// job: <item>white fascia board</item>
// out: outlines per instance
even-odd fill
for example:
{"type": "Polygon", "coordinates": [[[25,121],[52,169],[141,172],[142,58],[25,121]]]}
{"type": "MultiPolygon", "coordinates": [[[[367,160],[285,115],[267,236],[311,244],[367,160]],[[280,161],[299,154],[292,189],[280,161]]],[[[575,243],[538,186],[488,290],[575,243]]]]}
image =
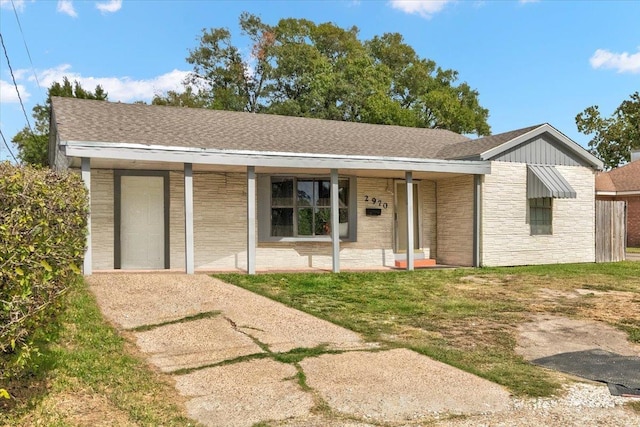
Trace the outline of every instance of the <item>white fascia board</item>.
{"type": "Polygon", "coordinates": [[[474,161],[402,158],[328,155],[324,154],[244,151],[205,149],[190,147],[169,147],[138,144],[124,144],[74,141],[66,141],[66,156],[129,160],[222,165],[295,168],[321,168],[413,171],[420,172],[442,172],[472,174],[491,174],[491,164],[487,161],[474,161]]]}
{"type": "Polygon", "coordinates": [[[564,146],[592,165],[600,171],[605,167],[602,161],[588,152],[578,144],[549,124],[546,123],[538,127],[505,143],[484,152],[479,156],[484,160],[488,160],[510,149],[515,147],[524,142],[544,133],[549,133],[564,144],[564,146]]]}
{"type": "Polygon", "coordinates": [[[614,191],[596,191],[596,195],[599,196],[615,196],[617,193],[614,191]]]}

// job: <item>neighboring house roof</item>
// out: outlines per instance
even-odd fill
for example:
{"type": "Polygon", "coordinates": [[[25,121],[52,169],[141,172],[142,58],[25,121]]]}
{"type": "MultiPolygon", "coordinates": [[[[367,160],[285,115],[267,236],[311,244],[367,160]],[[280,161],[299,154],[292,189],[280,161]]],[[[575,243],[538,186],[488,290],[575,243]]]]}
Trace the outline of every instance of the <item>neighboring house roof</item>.
{"type": "Polygon", "coordinates": [[[599,173],[596,177],[596,192],[614,192],[618,193],[631,192],[640,192],[640,160],[636,160],[625,165],[611,170],[611,171],[599,173]]]}
{"type": "Polygon", "coordinates": [[[59,140],[63,141],[138,144],[159,146],[230,150],[338,155],[437,159],[437,152],[449,144],[470,141],[467,137],[447,130],[378,125],[252,113],[138,104],[129,104],[71,98],[52,97],[52,104],[59,140]]]}
{"type": "Polygon", "coordinates": [[[492,160],[503,154],[544,134],[550,135],[561,150],[569,153],[574,157],[580,159],[582,164],[586,164],[598,169],[602,169],[603,162],[591,154],[578,144],[549,124],[545,123],[481,138],[469,142],[452,144],[445,147],[438,153],[439,158],[448,159],[485,160],[492,160]]]}

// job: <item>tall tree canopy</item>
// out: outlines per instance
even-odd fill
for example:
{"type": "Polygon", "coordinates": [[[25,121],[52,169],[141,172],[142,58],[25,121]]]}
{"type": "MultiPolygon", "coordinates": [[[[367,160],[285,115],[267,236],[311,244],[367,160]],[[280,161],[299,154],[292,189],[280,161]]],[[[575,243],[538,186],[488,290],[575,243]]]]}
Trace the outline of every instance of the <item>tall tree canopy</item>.
{"type": "Polygon", "coordinates": [[[275,26],[268,25],[255,15],[243,13],[239,20],[241,33],[250,40],[250,49],[241,49],[232,43],[230,30],[222,28],[203,30],[197,48],[190,50],[187,60],[194,67],[186,82],[198,88],[188,94],[186,102],[177,93],[155,98],[154,103],[176,105],[200,105],[207,108],[278,114],[348,121],[448,129],[461,133],[489,134],[488,110],[480,106],[478,92],[465,83],[458,83],[458,72],[439,68],[434,61],[421,58],[397,33],[386,34],[364,41],[359,40],[357,27],[345,29],[330,23],[317,24],[305,19],[282,19],[275,26]]]}
{"type": "Polygon", "coordinates": [[[38,104],[34,107],[32,116],[34,120],[34,125],[31,129],[27,125],[12,138],[12,142],[15,143],[18,149],[18,156],[22,162],[34,165],[48,166],[48,146],[50,122],[51,100],[51,96],[72,97],[86,99],[107,100],[107,94],[99,84],[93,92],[85,90],[76,80],[72,83],[64,76],[62,84],[54,82],[48,90],[46,101],[44,105],[38,104]]]}
{"type": "Polygon", "coordinates": [[[630,161],[630,152],[634,149],[640,149],[640,92],[635,92],[616,109],[611,117],[606,118],[601,116],[598,106],[590,106],[576,116],[576,123],[579,132],[593,136],[589,143],[590,152],[602,159],[606,168],[613,168],[630,161]]]}

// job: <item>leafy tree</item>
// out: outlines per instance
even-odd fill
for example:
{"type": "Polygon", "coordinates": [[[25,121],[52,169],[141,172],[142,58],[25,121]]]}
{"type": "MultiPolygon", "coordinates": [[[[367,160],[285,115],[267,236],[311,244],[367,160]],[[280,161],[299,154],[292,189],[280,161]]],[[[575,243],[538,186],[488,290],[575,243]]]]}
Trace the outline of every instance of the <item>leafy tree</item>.
{"type": "Polygon", "coordinates": [[[50,121],[51,99],[52,96],[67,97],[72,97],[85,99],[106,100],[108,95],[99,84],[93,92],[85,90],[76,80],[72,83],[64,76],[62,84],[54,82],[48,90],[47,99],[44,105],[38,104],[34,107],[32,116],[34,120],[33,132],[27,125],[13,137],[12,141],[18,148],[18,156],[23,163],[42,166],[48,166],[49,119],[50,121]]]}
{"type": "Polygon", "coordinates": [[[230,30],[222,28],[203,30],[198,48],[190,51],[187,61],[194,67],[186,82],[198,87],[198,97],[206,108],[267,113],[349,121],[447,129],[462,133],[489,134],[488,111],[479,105],[478,92],[465,83],[457,84],[458,72],[439,68],[433,61],[420,58],[411,46],[407,45],[400,34],[385,34],[366,41],[359,40],[357,27],[345,29],[330,23],[317,24],[305,19],[284,18],[273,26],[263,23],[259,17],[245,12],[239,18],[241,34],[249,38],[251,45],[250,49],[240,49],[232,43],[230,30]],[[245,51],[251,51],[250,55],[241,55],[245,51]]]}
{"type": "Polygon", "coordinates": [[[169,91],[164,95],[155,95],[152,101],[152,105],[158,105],[182,107],[201,108],[206,107],[206,100],[201,93],[194,93],[192,87],[187,86],[184,92],[180,93],[175,91],[169,91]]]}
{"type": "Polygon", "coordinates": [[[610,118],[606,118],[601,116],[598,106],[590,106],[576,116],[575,120],[579,132],[593,136],[589,143],[589,151],[603,160],[606,168],[614,168],[630,160],[630,153],[632,149],[640,149],[640,92],[635,92],[630,96],[630,100],[623,101],[610,118]]]}

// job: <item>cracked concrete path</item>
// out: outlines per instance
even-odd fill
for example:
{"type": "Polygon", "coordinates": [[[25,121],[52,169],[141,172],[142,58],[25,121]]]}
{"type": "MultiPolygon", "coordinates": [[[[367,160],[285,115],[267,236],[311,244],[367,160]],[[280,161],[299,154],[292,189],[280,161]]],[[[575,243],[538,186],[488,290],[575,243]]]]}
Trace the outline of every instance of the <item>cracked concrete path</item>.
{"type": "Polygon", "coordinates": [[[370,423],[403,423],[423,422],[449,414],[472,414],[504,411],[512,404],[509,393],[500,386],[406,349],[384,350],[374,343],[367,343],[356,333],[240,288],[225,283],[205,275],[120,273],[95,275],[86,278],[105,317],[120,327],[132,332],[140,349],[148,356],[150,363],[167,373],[173,373],[179,393],[187,398],[188,415],[207,426],[251,426],[258,422],[312,421],[320,414],[332,414],[330,418],[341,420],[335,425],[370,423]]]}

